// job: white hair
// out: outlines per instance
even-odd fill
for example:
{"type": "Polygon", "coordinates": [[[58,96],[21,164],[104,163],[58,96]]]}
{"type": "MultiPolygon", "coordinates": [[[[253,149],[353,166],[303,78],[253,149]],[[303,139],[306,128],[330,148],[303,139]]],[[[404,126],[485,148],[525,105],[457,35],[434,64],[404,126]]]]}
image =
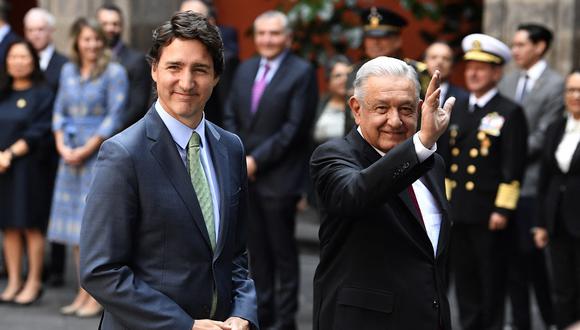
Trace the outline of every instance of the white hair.
{"type": "Polygon", "coordinates": [[[257,22],[263,19],[268,19],[277,18],[282,20],[283,27],[286,33],[289,34],[292,32],[287,15],[280,11],[274,10],[269,10],[265,12],[256,17],[253,24],[255,30],[256,21],[257,22]]]}
{"type": "Polygon", "coordinates": [[[44,20],[47,24],[49,27],[54,28],[55,26],[55,18],[50,12],[45,9],[37,7],[34,7],[29,10],[25,15],[23,20],[25,25],[32,20],[39,19],[44,20]]]}
{"type": "Polygon", "coordinates": [[[354,83],[354,94],[357,99],[363,100],[366,92],[366,82],[369,77],[387,77],[391,76],[400,77],[406,77],[414,83],[415,87],[415,98],[417,103],[419,101],[420,93],[420,86],[416,71],[409,65],[403,61],[391,57],[381,56],[367,62],[357,71],[354,83]]]}

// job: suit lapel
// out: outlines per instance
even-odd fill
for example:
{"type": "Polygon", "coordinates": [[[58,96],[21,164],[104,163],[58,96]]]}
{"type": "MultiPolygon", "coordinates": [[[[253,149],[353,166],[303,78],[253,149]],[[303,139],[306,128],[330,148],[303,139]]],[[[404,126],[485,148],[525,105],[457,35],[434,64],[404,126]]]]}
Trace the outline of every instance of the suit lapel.
{"type": "MultiPolygon", "coordinates": [[[[413,216],[415,222],[422,228],[421,231],[423,235],[421,239],[423,243],[417,241],[417,237],[409,233],[409,237],[417,244],[418,248],[425,252],[428,256],[433,257],[433,249],[425,229],[424,224],[418,214],[414,204],[406,190],[404,190],[398,194],[398,196],[408,210],[413,216]]],[[[363,168],[370,166],[381,158],[380,154],[367,142],[363,138],[357,130],[355,126],[346,138],[354,144],[355,144],[354,149],[356,153],[362,151],[362,164],[363,168]]]]}
{"type": "Polygon", "coordinates": [[[252,98],[253,86],[256,75],[259,69],[260,57],[252,59],[254,61],[251,65],[246,75],[246,82],[243,88],[246,91],[240,96],[242,97],[241,104],[244,104],[242,111],[244,110],[243,117],[249,127],[253,122],[256,114],[252,114],[251,109],[252,98]]]}
{"type": "Polygon", "coordinates": [[[206,137],[209,145],[212,161],[215,171],[216,179],[220,196],[220,201],[219,205],[220,209],[220,223],[218,236],[217,240],[216,251],[214,255],[214,259],[218,258],[222,251],[227,237],[229,221],[229,198],[231,195],[231,186],[229,172],[228,170],[229,162],[228,156],[226,148],[220,140],[220,136],[210,123],[206,122],[206,137]]]}
{"type": "Polygon", "coordinates": [[[211,245],[201,209],[190,178],[169,132],[165,125],[157,113],[153,105],[146,116],[146,126],[147,136],[152,142],[150,146],[150,151],[155,159],[157,160],[173,186],[181,198],[193,219],[209,249],[211,250],[211,245]]]}

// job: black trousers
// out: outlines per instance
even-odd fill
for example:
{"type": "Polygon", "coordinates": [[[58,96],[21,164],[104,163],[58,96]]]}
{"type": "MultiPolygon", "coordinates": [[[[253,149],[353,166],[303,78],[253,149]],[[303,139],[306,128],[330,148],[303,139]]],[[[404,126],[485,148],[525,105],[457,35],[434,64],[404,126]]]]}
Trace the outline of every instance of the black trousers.
{"type": "Polygon", "coordinates": [[[580,319],[580,238],[571,236],[565,228],[557,225],[555,234],[551,237],[550,246],[554,279],[555,311],[557,324],[559,329],[564,329],[580,319]]]}
{"type": "Polygon", "coordinates": [[[507,238],[506,231],[490,231],[487,224],[467,224],[455,222],[452,228],[451,250],[457,299],[459,307],[460,320],[463,330],[502,330],[504,321],[504,311],[506,272],[506,245],[507,238]]]}
{"type": "Polygon", "coordinates": [[[250,187],[250,204],[248,227],[248,246],[250,258],[250,271],[256,286],[258,303],[258,315],[261,328],[265,329],[270,328],[296,330],[295,318],[298,307],[299,269],[297,247],[295,237],[295,224],[296,206],[299,196],[264,196],[250,187]]]}
{"type": "Polygon", "coordinates": [[[510,238],[509,242],[508,283],[508,292],[511,302],[514,325],[518,330],[531,330],[530,305],[530,285],[533,286],[538,307],[546,326],[554,324],[554,314],[547,267],[543,249],[537,249],[534,244],[532,235],[530,231],[534,215],[534,207],[537,200],[533,197],[521,197],[518,202],[518,208],[508,230],[510,238]]]}

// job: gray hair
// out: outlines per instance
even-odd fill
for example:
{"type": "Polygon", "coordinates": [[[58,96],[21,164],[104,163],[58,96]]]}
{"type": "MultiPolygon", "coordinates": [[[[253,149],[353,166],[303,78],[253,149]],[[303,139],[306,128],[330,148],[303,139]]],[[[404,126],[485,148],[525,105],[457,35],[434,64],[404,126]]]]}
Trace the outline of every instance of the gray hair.
{"type": "Polygon", "coordinates": [[[37,7],[33,8],[31,8],[25,15],[23,19],[23,21],[25,25],[32,20],[37,19],[41,19],[45,21],[49,27],[54,28],[55,26],[55,18],[50,12],[45,9],[37,7]]]}
{"type": "Polygon", "coordinates": [[[406,77],[414,83],[415,87],[415,98],[418,103],[420,96],[420,86],[416,71],[409,65],[403,61],[391,57],[381,56],[367,62],[357,71],[354,83],[354,96],[360,100],[364,100],[366,83],[369,77],[387,77],[391,76],[402,77],[406,77]]]}
{"type": "Polygon", "coordinates": [[[289,20],[287,16],[287,15],[280,11],[274,10],[270,10],[263,13],[256,17],[253,24],[254,29],[255,31],[255,26],[258,21],[263,19],[267,19],[278,18],[282,20],[282,24],[287,35],[288,34],[292,33],[292,28],[290,27],[289,20]]]}

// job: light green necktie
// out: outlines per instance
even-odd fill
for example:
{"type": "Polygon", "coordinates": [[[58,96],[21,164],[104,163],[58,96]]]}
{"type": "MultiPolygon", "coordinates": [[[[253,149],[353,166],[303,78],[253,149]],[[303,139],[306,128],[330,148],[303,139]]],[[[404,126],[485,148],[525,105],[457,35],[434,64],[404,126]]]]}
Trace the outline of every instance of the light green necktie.
{"type": "Polygon", "coordinates": [[[197,132],[193,132],[188,145],[188,156],[190,177],[203,215],[205,224],[208,232],[212,249],[215,251],[216,243],[214,218],[212,197],[208,182],[201,162],[200,153],[200,137],[197,132]]]}
{"type": "MultiPolygon", "coordinates": [[[[203,215],[205,224],[207,229],[211,245],[213,251],[215,251],[216,245],[215,226],[213,208],[213,203],[208,181],[202,166],[200,155],[200,137],[198,133],[194,131],[188,143],[188,157],[190,177],[203,215]]],[[[217,293],[214,286],[212,294],[212,301],[210,313],[210,318],[214,316],[217,308],[217,293]]]]}

